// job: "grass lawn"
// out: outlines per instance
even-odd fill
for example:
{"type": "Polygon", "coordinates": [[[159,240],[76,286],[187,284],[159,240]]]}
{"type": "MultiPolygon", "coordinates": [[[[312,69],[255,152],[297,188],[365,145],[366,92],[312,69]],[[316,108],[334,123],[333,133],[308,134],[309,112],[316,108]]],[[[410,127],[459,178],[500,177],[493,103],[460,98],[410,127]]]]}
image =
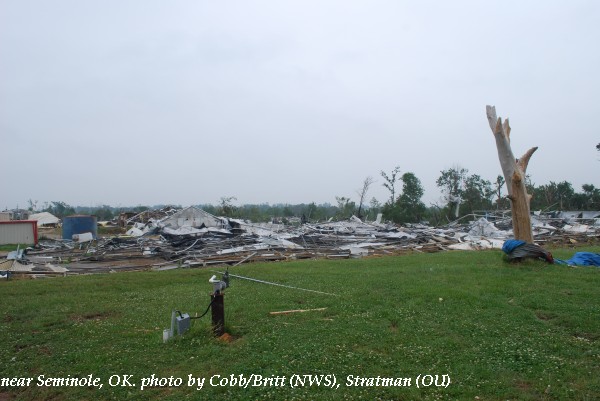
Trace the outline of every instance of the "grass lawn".
{"type": "MultiPolygon", "coordinates": [[[[600,400],[600,268],[572,268],[531,261],[516,266],[504,262],[500,251],[476,252],[451,252],[368,259],[252,264],[230,268],[231,273],[338,295],[330,296],[232,278],[232,286],[225,291],[226,328],[233,341],[224,341],[211,336],[210,315],[193,321],[192,329],[183,336],[163,344],[161,331],[170,326],[171,310],[202,314],[210,301],[209,269],[193,269],[65,277],[42,280],[0,280],[0,334],[0,378],[33,378],[29,385],[19,387],[17,379],[0,387],[0,400],[69,400],[124,399],[147,400],[412,400],[416,399],[499,400],[600,400]],[[102,388],[87,386],[52,386],[52,380],[39,385],[41,379],[91,376],[98,378],[102,388]],[[395,382],[403,386],[348,386],[348,376],[368,378],[403,378],[395,382]],[[324,375],[322,385],[291,386],[292,375],[324,375]],[[154,374],[156,378],[182,378],[182,384],[162,380],[163,385],[141,389],[142,380],[154,374]],[[231,378],[270,378],[266,386],[239,387],[231,378]],[[268,312],[319,308],[323,310],[273,316],[268,312]],[[205,380],[202,389],[188,385],[189,376],[205,380]],[[447,387],[426,384],[438,375],[438,385],[451,380],[447,387]]],[[[555,257],[568,259],[575,250],[555,249],[555,257]]],[[[600,253],[600,247],[587,247],[579,250],[600,253]]]]}
{"type": "Polygon", "coordinates": [[[8,253],[9,252],[16,251],[18,247],[20,249],[25,249],[32,245],[24,244],[8,244],[6,245],[0,245],[0,252],[4,252],[8,253]]]}

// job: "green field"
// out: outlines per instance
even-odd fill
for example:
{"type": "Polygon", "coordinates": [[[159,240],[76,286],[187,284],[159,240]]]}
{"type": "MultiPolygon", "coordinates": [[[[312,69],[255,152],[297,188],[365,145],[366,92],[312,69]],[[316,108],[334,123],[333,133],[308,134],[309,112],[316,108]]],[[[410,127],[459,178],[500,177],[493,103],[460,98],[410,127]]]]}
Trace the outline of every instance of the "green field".
{"type": "MultiPolygon", "coordinates": [[[[2,338],[0,349],[0,400],[193,399],[206,400],[412,400],[416,399],[499,400],[600,400],[600,269],[594,267],[576,268],[549,265],[535,261],[514,265],[504,262],[500,251],[451,252],[368,259],[325,261],[306,261],[244,265],[229,269],[233,273],[278,283],[337,294],[332,296],[234,279],[225,296],[226,326],[231,342],[212,337],[209,315],[194,321],[191,331],[164,344],[161,332],[170,325],[171,310],[202,314],[210,300],[210,269],[182,269],[160,272],[121,273],[34,280],[16,279],[0,281],[0,331],[2,338]],[[52,378],[82,378],[97,377],[99,386],[55,386],[52,378]],[[141,389],[142,380],[152,376],[165,379],[157,385],[141,389]],[[397,378],[391,383],[403,386],[374,386],[378,378],[397,378]],[[319,308],[324,310],[275,315],[268,312],[319,308]],[[202,389],[188,385],[189,376],[205,379],[202,389]],[[375,379],[351,382],[362,386],[349,386],[348,376],[375,379]],[[240,377],[254,380],[246,388],[239,387],[240,377]],[[304,386],[292,387],[298,375],[304,379],[304,386]],[[28,383],[9,378],[32,378],[28,383]],[[124,378],[136,386],[123,386],[124,378]],[[313,381],[322,378],[321,386],[313,381]]],[[[575,250],[553,250],[555,257],[569,258],[575,250]]],[[[600,246],[577,249],[600,253],[600,246]]]]}

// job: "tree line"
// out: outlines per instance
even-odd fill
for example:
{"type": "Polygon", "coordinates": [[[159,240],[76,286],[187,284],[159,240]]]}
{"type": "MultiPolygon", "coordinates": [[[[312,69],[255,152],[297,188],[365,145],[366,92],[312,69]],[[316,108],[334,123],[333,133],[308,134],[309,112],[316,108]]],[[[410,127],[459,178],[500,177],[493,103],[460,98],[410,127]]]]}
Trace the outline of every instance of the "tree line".
{"type": "MultiPolygon", "coordinates": [[[[376,181],[370,176],[365,178],[353,196],[335,196],[336,204],[325,203],[275,204],[250,204],[236,205],[237,199],[233,196],[222,197],[218,204],[201,204],[195,205],[211,214],[260,222],[275,221],[286,223],[295,222],[313,222],[349,219],[353,214],[362,219],[374,221],[381,212],[384,221],[390,221],[401,224],[425,222],[434,225],[444,224],[471,215],[479,211],[504,210],[510,209],[510,204],[505,192],[504,178],[500,175],[493,181],[489,181],[461,166],[457,166],[441,171],[436,183],[442,194],[441,200],[426,206],[423,201],[424,189],[419,178],[412,172],[402,172],[398,166],[389,172],[381,171],[381,185],[387,189],[389,197],[382,203],[374,197],[368,200],[369,189],[376,181]]],[[[576,191],[572,184],[566,181],[536,185],[527,177],[527,192],[532,195],[531,210],[554,211],[577,210],[600,210],[600,189],[591,184],[584,184],[580,191],[576,191]]],[[[122,212],[139,213],[146,210],[161,208],[166,205],[123,207],[115,207],[104,205],[94,207],[72,206],[60,201],[47,202],[39,208],[37,201],[29,200],[29,211],[47,211],[60,218],[75,214],[95,214],[99,221],[115,219],[122,212]]],[[[169,205],[177,208],[181,205],[169,205]]]]}

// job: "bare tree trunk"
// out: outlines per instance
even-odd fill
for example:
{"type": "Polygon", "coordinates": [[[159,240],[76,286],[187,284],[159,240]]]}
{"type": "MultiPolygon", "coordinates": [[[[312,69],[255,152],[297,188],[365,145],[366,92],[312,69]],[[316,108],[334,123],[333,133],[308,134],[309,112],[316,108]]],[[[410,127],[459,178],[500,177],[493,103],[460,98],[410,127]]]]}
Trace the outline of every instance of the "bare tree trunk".
{"type": "Polygon", "coordinates": [[[374,180],[371,176],[367,176],[364,181],[362,189],[358,190],[357,193],[359,196],[359,208],[357,213],[359,218],[362,219],[362,206],[366,198],[367,193],[371,185],[374,181],[374,180]]]}
{"type": "Polygon", "coordinates": [[[508,118],[503,124],[501,118],[497,118],[495,107],[487,105],[486,112],[490,126],[495,138],[499,159],[508,190],[508,197],[511,203],[513,230],[515,239],[522,240],[528,243],[533,243],[533,237],[530,214],[530,205],[531,195],[527,194],[525,183],[526,170],[530,159],[537,147],[530,148],[520,159],[516,159],[513,154],[510,144],[510,128],[508,118]]]}

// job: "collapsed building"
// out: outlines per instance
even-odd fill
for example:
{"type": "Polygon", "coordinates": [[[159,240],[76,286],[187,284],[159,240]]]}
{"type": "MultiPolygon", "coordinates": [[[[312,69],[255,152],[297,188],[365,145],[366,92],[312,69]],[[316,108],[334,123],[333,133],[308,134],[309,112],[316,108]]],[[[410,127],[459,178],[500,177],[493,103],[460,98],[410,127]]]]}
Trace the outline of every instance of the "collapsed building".
{"type": "MultiPolygon", "coordinates": [[[[337,259],[456,250],[500,249],[505,240],[512,238],[510,215],[503,211],[470,216],[474,221],[463,223],[457,221],[438,228],[422,224],[411,224],[404,226],[388,223],[362,221],[353,215],[349,220],[289,225],[270,223],[255,223],[245,220],[214,216],[199,208],[191,206],[183,209],[167,208],[130,215],[125,222],[129,226],[125,235],[100,238],[80,234],[75,240],[44,240],[21,256],[1,263],[0,269],[42,276],[48,274],[73,274],[151,269],[156,270],[224,264],[231,265],[260,261],[277,261],[318,258],[337,259]]],[[[600,212],[563,212],[559,213],[535,213],[532,219],[535,242],[541,245],[597,242],[600,235],[600,212]]]]}

